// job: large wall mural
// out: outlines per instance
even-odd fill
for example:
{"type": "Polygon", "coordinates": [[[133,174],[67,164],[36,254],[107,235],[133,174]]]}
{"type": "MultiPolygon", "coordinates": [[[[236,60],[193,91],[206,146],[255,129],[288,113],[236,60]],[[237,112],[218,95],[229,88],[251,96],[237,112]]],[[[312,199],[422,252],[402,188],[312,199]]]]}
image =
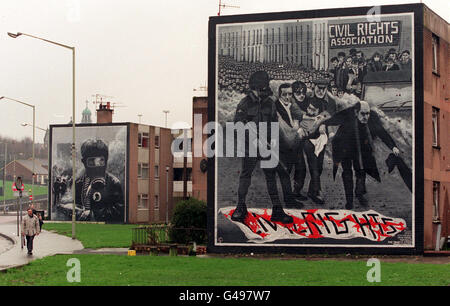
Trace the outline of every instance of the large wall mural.
{"type": "Polygon", "coordinates": [[[412,13],[378,15],[376,20],[368,20],[367,16],[360,16],[216,24],[214,37],[216,46],[214,80],[216,121],[223,130],[216,137],[215,167],[214,188],[214,247],[262,246],[289,247],[360,247],[413,248],[415,239],[414,208],[414,29],[412,13]],[[245,140],[238,140],[244,134],[245,140]]]}
{"type": "Polygon", "coordinates": [[[51,126],[51,205],[50,209],[52,220],[72,220],[72,188],[75,183],[76,221],[96,221],[120,223],[126,222],[126,196],[127,125],[99,126],[76,126],[76,177],[72,177],[72,159],[71,155],[72,127],[62,126],[51,126]]]}

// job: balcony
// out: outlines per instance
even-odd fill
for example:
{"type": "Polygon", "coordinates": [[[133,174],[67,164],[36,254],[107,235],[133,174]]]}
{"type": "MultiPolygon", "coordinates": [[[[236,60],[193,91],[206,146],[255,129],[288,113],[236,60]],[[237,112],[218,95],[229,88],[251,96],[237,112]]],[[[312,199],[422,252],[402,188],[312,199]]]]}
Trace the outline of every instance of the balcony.
{"type": "MultiPolygon", "coordinates": [[[[183,193],[183,181],[174,181],[173,184],[173,192],[176,193],[183,193]]],[[[192,193],[192,181],[187,181],[187,191],[188,193],[192,193]]]]}

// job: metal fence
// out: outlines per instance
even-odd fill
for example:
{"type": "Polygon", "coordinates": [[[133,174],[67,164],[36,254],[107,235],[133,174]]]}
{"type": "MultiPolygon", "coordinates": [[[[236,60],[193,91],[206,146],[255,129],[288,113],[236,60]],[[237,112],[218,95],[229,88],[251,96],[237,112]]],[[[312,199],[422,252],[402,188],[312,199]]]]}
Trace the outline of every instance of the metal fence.
{"type": "Polygon", "coordinates": [[[207,237],[206,229],[196,228],[178,228],[168,225],[151,225],[149,226],[133,228],[132,231],[132,248],[138,245],[157,246],[171,244],[190,244],[194,242],[197,244],[205,244],[207,237]]]}

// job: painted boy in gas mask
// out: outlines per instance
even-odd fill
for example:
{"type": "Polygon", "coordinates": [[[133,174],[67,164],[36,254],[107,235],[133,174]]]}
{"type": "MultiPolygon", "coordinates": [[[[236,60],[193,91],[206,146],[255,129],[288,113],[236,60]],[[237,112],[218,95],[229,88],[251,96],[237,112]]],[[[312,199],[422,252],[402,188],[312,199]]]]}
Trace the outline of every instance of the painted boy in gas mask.
{"type": "Polygon", "coordinates": [[[83,221],[98,221],[119,222],[123,221],[124,213],[124,198],[121,183],[114,175],[106,172],[108,157],[108,146],[101,140],[88,139],[82,144],[81,149],[82,160],[85,169],[83,174],[76,181],[76,202],[78,207],[82,209],[77,214],[77,219],[83,221]]]}

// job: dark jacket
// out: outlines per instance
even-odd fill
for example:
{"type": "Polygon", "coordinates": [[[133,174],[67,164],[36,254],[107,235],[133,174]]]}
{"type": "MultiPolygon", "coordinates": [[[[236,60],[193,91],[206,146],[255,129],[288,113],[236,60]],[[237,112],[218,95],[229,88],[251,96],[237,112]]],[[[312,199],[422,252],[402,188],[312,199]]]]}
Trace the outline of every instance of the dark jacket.
{"type": "Polygon", "coordinates": [[[350,69],[343,66],[344,67],[342,67],[338,69],[337,70],[335,78],[336,85],[340,88],[345,90],[348,82],[349,78],[348,74],[350,69]]]}
{"type": "Polygon", "coordinates": [[[380,61],[375,61],[371,60],[368,64],[369,71],[374,72],[382,71],[383,69],[383,63],[380,61]]]}
{"type": "Polygon", "coordinates": [[[399,66],[397,64],[393,64],[393,67],[392,65],[389,69],[387,65],[383,66],[383,71],[393,71],[400,70],[399,66]]]}
{"type": "Polygon", "coordinates": [[[324,122],[327,125],[340,125],[332,140],[333,174],[335,177],[339,164],[344,160],[351,159],[360,163],[361,168],[368,174],[380,182],[381,181],[373,152],[374,150],[372,140],[378,137],[392,150],[396,145],[392,138],[383,127],[380,119],[377,113],[371,110],[369,119],[367,124],[361,124],[358,120],[355,113],[355,108],[351,107],[335,114],[332,118],[324,122]]]}
{"type": "MultiPolygon", "coordinates": [[[[86,181],[87,177],[85,174],[76,180],[76,204],[79,209],[90,209],[90,214],[86,221],[124,222],[124,196],[122,187],[120,181],[113,175],[107,172],[106,171],[104,188],[89,188],[89,181],[86,181]],[[99,201],[95,201],[92,199],[96,197],[99,201]]],[[[76,219],[79,219],[78,214],[76,219]]]]}
{"type": "Polygon", "coordinates": [[[400,61],[398,65],[399,65],[400,70],[411,70],[412,68],[412,62],[410,58],[406,63],[405,63],[401,61],[400,61]]]}
{"type": "MultiPolygon", "coordinates": [[[[259,140],[259,122],[267,122],[267,137],[266,141],[269,146],[271,139],[271,122],[278,122],[277,114],[275,104],[272,96],[268,97],[261,101],[254,93],[250,91],[239,103],[237,107],[234,119],[234,123],[241,122],[244,124],[251,122],[255,123],[257,130],[255,131],[259,140]]],[[[246,131],[245,147],[245,153],[247,157],[249,152],[248,148],[249,144],[248,131],[246,131]]]]}

